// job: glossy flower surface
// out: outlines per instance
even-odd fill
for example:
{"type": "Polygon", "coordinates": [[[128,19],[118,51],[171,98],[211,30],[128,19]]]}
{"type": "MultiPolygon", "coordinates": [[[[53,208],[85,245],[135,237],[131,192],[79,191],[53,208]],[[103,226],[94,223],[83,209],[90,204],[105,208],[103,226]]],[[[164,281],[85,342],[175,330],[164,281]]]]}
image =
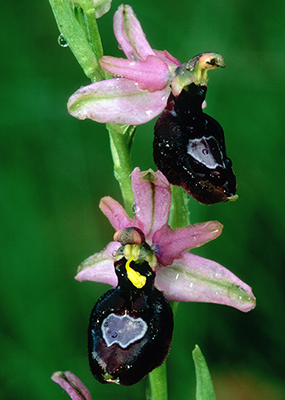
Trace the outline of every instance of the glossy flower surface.
{"type": "Polygon", "coordinates": [[[122,4],[114,15],[114,32],[120,47],[126,55],[127,59],[104,56],[99,60],[101,67],[116,78],[93,83],[80,89],[71,96],[68,102],[68,109],[71,115],[79,119],[84,119],[88,118],[101,123],[113,123],[133,125],[142,124],[152,119],[161,113],[165,107],[171,90],[176,97],[185,86],[192,82],[203,83],[207,82],[207,70],[216,68],[220,66],[225,67],[222,57],[215,53],[209,53],[198,55],[183,65],[166,51],[157,51],[152,49],[147,40],[139,22],[130,6],[122,4]]]}
{"type": "MultiPolygon", "coordinates": [[[[255,307],[255,299],[250,287],[221,265],[213,261],[192,254],[186,251],[200,246],[214,239],[220,235],[222,230],[222,225],[216,221],[212,221],[190,225],[186,227],[172,230],[167,223],[170,209],[171,197],[171,191],[170,184],[160,171],[154,172],[150,170],[142,172],[136,167],[131,176],[135,202],[135,216],[131,219],[120,204],[110,197],[104,197],[100,203],[100,207],[116,231],[130,227],[139,228],[144,234],[146,242],[150,247],[157,260],[156,270],[155,287],[164,293],[168,300],[186,302],[205,302],[225,304],[246,312],[255,307]]],[[[113,286],[117,286],[117,277],[114,271],[114,257],[121,244],[112,240],[102,252],[94,254],[80,265],[76,280],[81,281],[86,280],[107,283],[113,286]]]]}

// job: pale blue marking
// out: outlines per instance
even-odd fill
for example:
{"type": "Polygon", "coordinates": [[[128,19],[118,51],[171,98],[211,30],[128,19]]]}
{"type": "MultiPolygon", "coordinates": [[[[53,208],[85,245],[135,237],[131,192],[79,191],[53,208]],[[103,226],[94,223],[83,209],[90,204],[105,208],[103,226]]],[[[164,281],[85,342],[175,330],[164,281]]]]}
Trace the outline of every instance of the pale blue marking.
{"type": "Polygon", "coordinates": [[[116,342],[121,348],[126,348],[131,344],[141,339],[145,334],[148,328],[146,322],[141,318],[133,318],[128,315],[117,315],[113,313],[106,317],[103,321],[101,327],[103,338],[108,348],[109,347],[116,342]]]}

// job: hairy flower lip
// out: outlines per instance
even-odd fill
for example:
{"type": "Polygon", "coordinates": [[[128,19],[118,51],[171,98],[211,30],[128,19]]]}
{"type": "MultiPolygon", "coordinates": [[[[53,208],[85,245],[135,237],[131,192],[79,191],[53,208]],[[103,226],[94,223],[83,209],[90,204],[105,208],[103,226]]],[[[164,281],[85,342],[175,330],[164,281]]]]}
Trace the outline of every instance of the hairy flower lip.
{"type": "MultiPolygon", "coordinates": [[[[133,218],[129,217],[122,206],[115,200],[110,197],[104,197],[99,204],[101,209],[117,232],[121,229],[134,227],[143,232],[146,242],[155,254],[158,264],[156,272],[155,285],[169,300],[186,302],[191,301],[207,302],[228,305],[245,312],[255,308],[255,298],[250,287],[228,270],[216,262],[192,254],[187,251],[216,238],[221,234],[222,226],[218,221],[212,221],[190,225],[184,228],[172,229],[167,225],[171,200],[171,191],[169,182],[160,171],[155,172],[151,170],[145,171],[135,168],[131,175],[133,191],[134,191],[136,214],[133,218]]],[[[114,271],[114,257],[121,244],[112,240],[103,251],[90,257],[80,265],[76,279],[80,281],[87,280],[108,283],[113,286],[117,286],[117,278],[114,271]]]]}

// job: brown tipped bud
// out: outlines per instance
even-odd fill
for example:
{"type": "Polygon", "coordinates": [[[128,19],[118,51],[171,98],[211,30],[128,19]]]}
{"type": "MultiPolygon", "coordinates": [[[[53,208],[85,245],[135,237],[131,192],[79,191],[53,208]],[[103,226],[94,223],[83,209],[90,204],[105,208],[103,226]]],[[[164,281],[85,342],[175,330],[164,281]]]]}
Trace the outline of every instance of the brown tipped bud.
{"type": "Polygon", "coordinates": [[[125,228],[121,229],[114,234],[114,240],[119,242],[124,246],[128,244],[133,245],[143,245],[145,242],[145,238],[144,234],[139,228],[133,227],[128,227],[130,228],[125,228]]]}

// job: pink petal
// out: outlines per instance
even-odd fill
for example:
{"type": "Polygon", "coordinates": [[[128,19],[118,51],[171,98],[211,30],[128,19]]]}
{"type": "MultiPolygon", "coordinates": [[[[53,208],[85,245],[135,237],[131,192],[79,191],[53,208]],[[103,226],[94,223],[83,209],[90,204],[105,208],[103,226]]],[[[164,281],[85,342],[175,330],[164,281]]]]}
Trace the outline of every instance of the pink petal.
{"type": "Polygon", "coordinates": [[[100,202],[99,206],[101,210],[108,219],[115,230],[116,231],[123,228],[130,227],[131,225],[131,220],[124,209],[117,201],[112,198],[108,196],[106,196],[100,200],[100,202]]]}
{"type": "Polygon", "coordinates": [[[136,219],[137,219],[141,222],[143,226],[142,230],[147,238],[151,239],[152,235],[164,225],[167,223],[171,200],[171,191],[169,182],[160,171],[155,172],[151,170],[139,172],[141,171],[137,166],[131,174],[132,184],[135,200],[136,219]]]}
{"type": "Polygon", "coordinates": [[[198,223],[186,227],[173,230],[167,225],[163,226],[159,231],[155,232],[152,240],[154,245],[157,243],[155,247],[157,257],[159,262],[163,265],[171,265],[174,259],[177,259],[181,257],[182,252],[198,247],[216,238],[221,234],[223,226],[217,221],[210,221],[203,223],[198,223]]]}
{"type": "Polygon", "coordinates": [[[152,93],[139,89],[137,82],[122,78],[120,79],[111,79],[93,83],[76,91],[69,99],[67,106],[70,114],[75,117],[82,120],[88,118],[101,123],[113,123],[133,125],[142,124],[149,121],[162,112],[165,107],[170,91],[168,88],[152,93]]]}
{"type": "Polygon", "coordinates": [[[58,371],[54,373],[53,374],[51,378],[54,382],[55,382],[59,384],[61,388],[65,390],[72,400],[91,400],[91,396],[89,391],[85,386],[72,372],[68,371],[64,372],[58,371]]]}
{"type": "Polygon", "coordinates": [[[121,5],[118,9],[114,16],[114,32],[118,42],[125,54],[128,59],[137,60],[145,60],[148,55],[155,55],[147,40],[139,22],[134,13],[132,9],[129,5],[121,5]]]}
{"type": "Polygon", "coordinates": [[[114,76],[129,79],[138,82],[140,89],[152,92],[164,89],[168,85],[169,71],[167,64],[161,59],[151,55],[147,57],[145,61],[135,61],[112,57],[102,57],[99,62],[101,66],[105,71],[114,76]]]}
{"type": "Polygon", "coordinates": [[[168,52],[166,50],[162,51],[160,51],[154,50],[155,55],[163,60],[168,64],[172,64],[176,66],[180,66],[182,64],[179,61],[168,52]]]}
{"type": "Polygon", "coordinates": [[[118,281],[114,269],[114,254],[118,249],[120,247],[120,243],[116,242],[110,242],[107,246],[102,252],[94,254],[81,263],[78,269],[78,272],[75,279],[81,282],[86,280],[96,282],[107,283],[113,286],[117,286],[118,281]]]}
{"type": "Polygon", "coordinates": [[[256,300],[250,287],[221,265],[213,261],[185,252],[183,258],[174,261],[171,266],[159,268],[155,281],[155,286],[164,293],[169,300],[183,302],[203,302],[223,304],[234,307],[242,311],[247,312],[255,307],[256,300]]]}

